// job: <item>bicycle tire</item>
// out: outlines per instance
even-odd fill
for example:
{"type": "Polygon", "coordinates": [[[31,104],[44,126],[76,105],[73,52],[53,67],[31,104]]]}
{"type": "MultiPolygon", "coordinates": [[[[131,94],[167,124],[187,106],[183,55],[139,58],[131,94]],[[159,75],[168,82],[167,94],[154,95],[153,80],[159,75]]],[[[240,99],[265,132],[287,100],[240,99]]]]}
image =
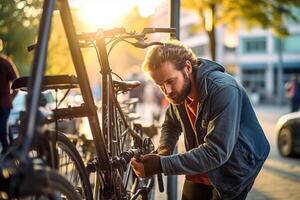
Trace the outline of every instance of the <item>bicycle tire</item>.
{"type": "Polygon", "coordinates": [[[78,190],[82,197],[82,199],[92,200],[93,198],[91,185],[89,179],[89,177],[84,164],[80,155],[75,146],[64,134],[60,132],[56,133],[52,132],[51,134],[56,134],[54,137],[50,137],[55,140],[55,152],[51,154],[56,156],[55,160],[57,165],[55,167],[61,175],[62,175],[78,190]],[[73,172],[75,173],[70,175],[68,171],[70,166],[73,172]],[[77,177],[80,180],[74,178],[77,178],[72,176],[77,173],[77,177]]]}
{"type": "Polygon", "coordinates": [[[74,188],[65,178],[60,175],[55,171],[50,169],[41,169],[37,170],[34,170],[22,179],[16,191],[17,195],[17,199],[57,199],[54,197],[59,197],[59,199],[77,200],[81,199],[79,195],[74,188]]]}

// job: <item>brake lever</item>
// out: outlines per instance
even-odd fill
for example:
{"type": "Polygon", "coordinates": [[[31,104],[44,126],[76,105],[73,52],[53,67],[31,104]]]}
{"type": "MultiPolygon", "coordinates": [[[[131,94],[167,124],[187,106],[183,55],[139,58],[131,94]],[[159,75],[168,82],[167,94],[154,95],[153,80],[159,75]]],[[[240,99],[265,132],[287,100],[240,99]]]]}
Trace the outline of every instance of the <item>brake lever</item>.
{"type": "Polygon", "coordinates": [[[160,172],[158,175],[157,173],[157,178],[159,189],[159,190],[162,194],[164,191],[164,185],[162,175],[160,172]]]}
{"type": "Polygon", "coordinates": [[[27,51],[29,52],[33,50],[37,47],[37,43],[27,46],[27,51]]]}

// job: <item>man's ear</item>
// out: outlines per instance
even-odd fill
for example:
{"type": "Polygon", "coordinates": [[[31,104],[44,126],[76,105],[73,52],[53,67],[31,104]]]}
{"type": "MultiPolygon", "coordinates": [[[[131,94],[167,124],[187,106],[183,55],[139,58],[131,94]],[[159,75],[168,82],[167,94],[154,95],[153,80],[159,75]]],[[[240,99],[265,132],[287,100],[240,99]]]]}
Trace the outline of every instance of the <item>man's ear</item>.
{"type": "Polygon", "coordinates": [[[186,62],[186,69],[189,75],[190,74],[192,73],[192,65],[190,61],[188,59],[186,62]]]}

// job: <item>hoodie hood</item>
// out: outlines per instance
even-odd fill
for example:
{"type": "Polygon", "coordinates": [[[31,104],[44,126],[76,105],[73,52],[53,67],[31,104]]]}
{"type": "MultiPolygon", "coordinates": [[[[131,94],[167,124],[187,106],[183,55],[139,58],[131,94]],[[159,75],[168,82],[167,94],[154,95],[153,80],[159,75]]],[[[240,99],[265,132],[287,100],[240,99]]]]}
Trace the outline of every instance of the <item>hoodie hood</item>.
{"type": "Polygon", "coordinates": [[[198,58],[198,66],[196,66],[196,69],[195,78],[197,90],[197,94],[199,94],[198,98],[200,103],[202,104],[206,97],[208,92],[207,91],[207,83],[206,79],[209,73],[216,71],[225,72],[225,71],[224,67],[217,63],[212,61],[200,58],[198,58]]]}

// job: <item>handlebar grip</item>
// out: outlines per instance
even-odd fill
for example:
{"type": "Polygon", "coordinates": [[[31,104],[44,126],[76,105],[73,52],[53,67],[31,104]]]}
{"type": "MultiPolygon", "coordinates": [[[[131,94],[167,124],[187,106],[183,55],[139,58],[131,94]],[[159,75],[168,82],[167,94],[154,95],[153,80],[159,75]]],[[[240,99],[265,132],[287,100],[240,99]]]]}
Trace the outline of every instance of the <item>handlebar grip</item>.
{"type": "Polygon", "coordinates": [[[161,193],[164,192],[164,187],[162,175],[160,172],[158,175],[157,173],[157,178],[158,182],[159,190],[161,193]]]}
{"type": "Polygon", "coordinates": [[[143,31],[144,34],[153,33],[159,32],[164,33],[176,33],[176,29],[174,28],[144,28],[143,31]]]}

